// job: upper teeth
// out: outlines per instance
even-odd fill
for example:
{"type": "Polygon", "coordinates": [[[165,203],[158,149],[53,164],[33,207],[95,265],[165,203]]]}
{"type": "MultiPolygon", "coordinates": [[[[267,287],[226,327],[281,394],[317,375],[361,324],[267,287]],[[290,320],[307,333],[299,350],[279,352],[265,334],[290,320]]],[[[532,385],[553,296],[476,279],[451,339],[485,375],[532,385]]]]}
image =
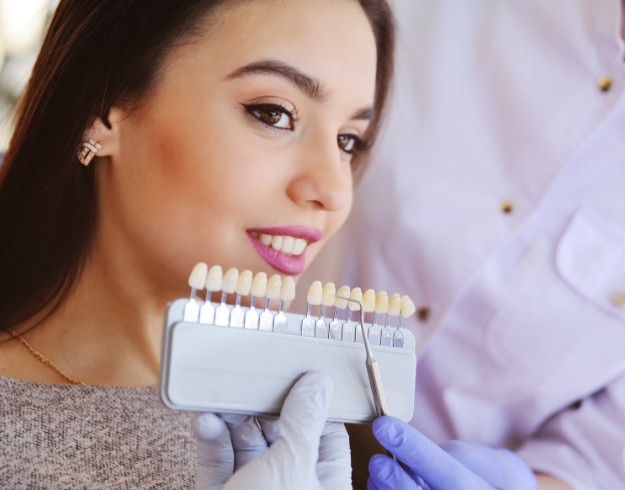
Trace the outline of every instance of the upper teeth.
{"type": "Polygon", "coordinates": [[[290,236],[270,235],[259,233],[257,237],[262,243],[282,253],[292,255],[299,255],[303,253],[307,245],[306,240],[290,236]]]}

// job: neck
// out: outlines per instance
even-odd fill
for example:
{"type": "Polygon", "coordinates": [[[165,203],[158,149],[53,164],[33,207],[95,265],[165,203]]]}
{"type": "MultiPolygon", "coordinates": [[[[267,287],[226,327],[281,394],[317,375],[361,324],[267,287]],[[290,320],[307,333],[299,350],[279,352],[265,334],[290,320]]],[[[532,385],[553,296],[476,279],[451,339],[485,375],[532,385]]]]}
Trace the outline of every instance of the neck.
{"type": "MultiPolygon", "coordinates": [[[[133,273],[121,274],[116,270],[121,264],[110,264],[103,260],[92,259],[87,264],[77,283],[65,302],[59,308],[27,334],[30,343],[65,373],[80,382],[97,385],[132,386],[151,386],[156,384],[158,379],[163,316],[167,300],[157,297],[143,285],[146,281],[132,280],[133,273]]],[[[24,373],[17,372],[13,377],[42,382],[63,382],[52,377],[49,369],[22,355],[20,359],[24,360],[24,373]]],[[[20,331],[24,331],[35,322],[21,326],[20,331]]]]}

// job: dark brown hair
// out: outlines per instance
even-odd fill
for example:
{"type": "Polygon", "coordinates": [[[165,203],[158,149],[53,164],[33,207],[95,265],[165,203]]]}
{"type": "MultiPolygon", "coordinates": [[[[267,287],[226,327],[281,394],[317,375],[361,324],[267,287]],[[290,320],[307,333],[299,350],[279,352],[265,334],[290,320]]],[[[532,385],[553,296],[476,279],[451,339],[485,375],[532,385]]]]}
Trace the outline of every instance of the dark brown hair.
{"type": "MultiPolygon", "coordinates": [[[[99,116],[106,125],[109,109],[115,105],[137,103],[147,94],[156,81],[164,59],[179,41],[191,40],[202,33],[211,14],[216,8],[238,0],[61,0],[52,19],[26,90],[19,105],[15,128],[4,162],[0,168],[0,321],[0,329],[5,330],[42,312],[49,312],[62,303],[73,286],[89,253],[96,225],[98,200],[95,168],[79,165],[75,156],[85,130],[99,116]]],[[[377,133],[392,73],[394,41],[391,13],[385,0],[358,0],[369,19],[376,38],[378,55],[375,110],[377,114],[370,128],[370,141],[377,133]]]]}

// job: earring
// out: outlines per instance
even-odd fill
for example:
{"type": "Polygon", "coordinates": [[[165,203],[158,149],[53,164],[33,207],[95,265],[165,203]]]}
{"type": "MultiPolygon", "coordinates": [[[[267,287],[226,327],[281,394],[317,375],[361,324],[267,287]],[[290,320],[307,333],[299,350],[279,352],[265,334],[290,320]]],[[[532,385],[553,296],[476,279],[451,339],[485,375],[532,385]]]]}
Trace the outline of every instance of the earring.
{"type": "Polygon", "coordinates": [[[87,141],[82,143],[77,153],[77,157],[80,163],[81,163],[85,166],[88,166],[97,153],[102,147],[99,143],[92,139],[90,139],[87,141]]]}

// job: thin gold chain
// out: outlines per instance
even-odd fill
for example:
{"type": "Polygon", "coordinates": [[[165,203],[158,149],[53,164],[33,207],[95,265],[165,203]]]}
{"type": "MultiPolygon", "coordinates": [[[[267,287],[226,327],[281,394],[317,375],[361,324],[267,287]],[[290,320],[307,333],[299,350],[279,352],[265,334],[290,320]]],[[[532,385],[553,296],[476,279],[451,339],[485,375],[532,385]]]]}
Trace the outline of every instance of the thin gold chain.
{"type": "Polygon", "coordinates": [[[37,359],[43,364],[54,371],[71,384],[78,385],[85,385],[85,383],[77,381],[67,375],[56,366],[46,357],[35,349],[26,339],[15,331],[11,330],[10,333],[16,341],[17,341],[21,344],[37,359]]]}

